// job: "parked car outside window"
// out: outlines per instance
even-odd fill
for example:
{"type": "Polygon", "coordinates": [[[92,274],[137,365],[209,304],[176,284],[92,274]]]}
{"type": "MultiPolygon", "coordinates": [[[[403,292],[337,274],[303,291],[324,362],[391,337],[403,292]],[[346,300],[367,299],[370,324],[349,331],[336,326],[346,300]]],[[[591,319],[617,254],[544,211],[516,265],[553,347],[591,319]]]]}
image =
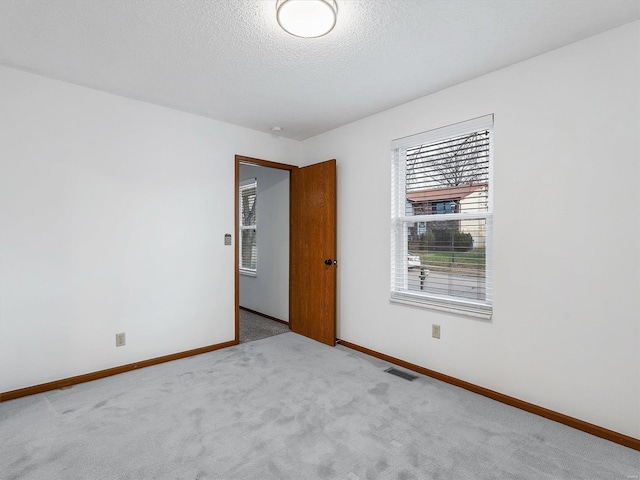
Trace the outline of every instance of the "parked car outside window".
{"type": "Polygon", "coordinates": [[[421,266],[421,261],[420,257],[410,252],[408,252],[408,268],[417,268],[421,266]]]}

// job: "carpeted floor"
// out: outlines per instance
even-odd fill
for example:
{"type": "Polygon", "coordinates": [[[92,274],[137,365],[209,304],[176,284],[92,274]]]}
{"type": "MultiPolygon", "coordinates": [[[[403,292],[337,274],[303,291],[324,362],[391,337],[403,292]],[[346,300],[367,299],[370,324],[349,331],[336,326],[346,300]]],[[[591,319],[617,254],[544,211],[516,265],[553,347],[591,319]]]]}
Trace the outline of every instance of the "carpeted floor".
{"type": "Polygon", "coordinates": [[[289,325],[274,321],[259,315],[240,309],[240,343],[252,342],[253,341],[288,332],[290,330],[289,325]]]}
{"type": "Polygon", "coordinates": [[[410,382],[384,372],[386,363],[339,346],[332,348],[291,333],[284,334],[189,358],[0,404],[0,479],[24,479],[132,479],[184,479],[249,480],[286,479],[303,480],[326,479],[366,480],[383,479],[418,479],[629,480],[640,475],[640,453],[426,377],[410,382]]]}

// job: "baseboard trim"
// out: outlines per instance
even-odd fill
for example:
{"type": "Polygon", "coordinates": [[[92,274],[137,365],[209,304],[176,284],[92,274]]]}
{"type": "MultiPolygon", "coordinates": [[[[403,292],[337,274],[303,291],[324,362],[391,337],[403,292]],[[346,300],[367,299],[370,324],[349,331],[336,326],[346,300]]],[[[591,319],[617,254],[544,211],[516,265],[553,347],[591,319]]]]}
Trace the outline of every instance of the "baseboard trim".
{"type": "Polygon", "coordinates": [[[343,340],[339,340],[338,344],[380,359],[444,382],[484,396],[500,402],[582,431],[627,447],[640,451],[640,440],[560,413],[468,382],[416,365],[394,357],[343,340]]]}
{"type": "Polygon", "coordinates": [[[74,385],[99,379],[114,375],[179,359],[201,354],[236,345],[239,343],[236,340],[212,345],[141,361],[112,368],[54,381],[10,391],[6,392],[0,393],[0,402],[14,399],[56,389],[67,388],[74,385]]]}
{"type": "Polygon", "coordinates": [[[245,307],[239,306],[240,309],[259,316],[287,325],[290,323],[283,320],[277,318],[257,311],[245,307]]]}

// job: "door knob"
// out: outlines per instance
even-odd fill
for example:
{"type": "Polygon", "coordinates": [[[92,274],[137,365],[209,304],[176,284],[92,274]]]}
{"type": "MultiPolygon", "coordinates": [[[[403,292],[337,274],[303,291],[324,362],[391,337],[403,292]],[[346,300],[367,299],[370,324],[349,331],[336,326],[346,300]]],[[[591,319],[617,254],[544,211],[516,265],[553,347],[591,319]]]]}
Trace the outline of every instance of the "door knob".
{"type": "Polygon", "coordinates": [[[328,266],[332,265],[333,262],[332,259],[328,259],[324,261],[325,265],[329,265],[328,266]]]}

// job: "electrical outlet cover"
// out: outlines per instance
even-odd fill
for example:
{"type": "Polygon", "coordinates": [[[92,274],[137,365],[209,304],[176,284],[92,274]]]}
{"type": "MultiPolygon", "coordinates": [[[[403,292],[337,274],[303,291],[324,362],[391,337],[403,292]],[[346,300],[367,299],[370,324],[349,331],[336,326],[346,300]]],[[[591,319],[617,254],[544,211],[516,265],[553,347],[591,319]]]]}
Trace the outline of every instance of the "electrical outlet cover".
{"type": "Polygon", "coordinates": [[[436,324],[432,324],[432,337],[438,339],[440,339],[440,325],[436,324]]]}

